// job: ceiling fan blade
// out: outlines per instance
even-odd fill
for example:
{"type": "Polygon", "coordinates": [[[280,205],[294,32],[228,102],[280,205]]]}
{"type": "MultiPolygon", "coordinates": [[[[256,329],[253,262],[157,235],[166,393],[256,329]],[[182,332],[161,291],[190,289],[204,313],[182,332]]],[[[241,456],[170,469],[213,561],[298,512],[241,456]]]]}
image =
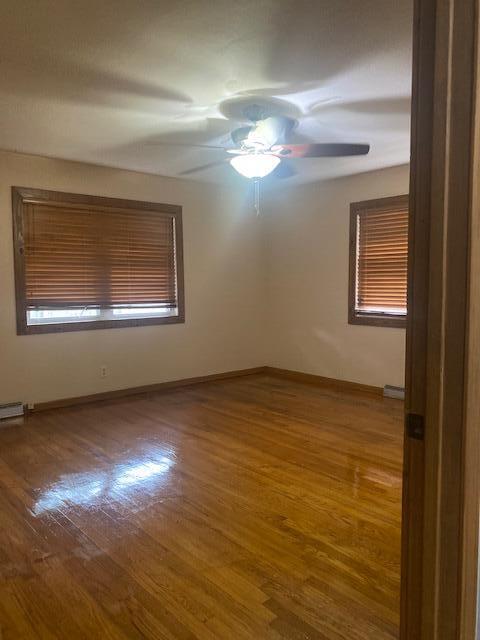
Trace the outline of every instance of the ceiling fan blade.
{"type": "Polygon", "coordinates": [[[272,173],[272,177],[280,179],[287,179],[294,176],[298,173],[295,167],[290,163],[285,160],[282,160],[272,173]]]}
{"type": "Polygon", "coordinates": [[[283,144],[272,147],[271,151],[280,157],[297,158],[302,158],[307,157],[311,158],[353,156],[369,154],[370,144],[344,143],[308,143],[306,144],[283,144]]]}
{"type": "Polygon", "coordinates": [[[227,160],[220,160],[222,161],[218,161],[207,163],[181,172],[177,175],[188,175],[206,170],[212,167],[217,166],[224,164],[227,160]]]}

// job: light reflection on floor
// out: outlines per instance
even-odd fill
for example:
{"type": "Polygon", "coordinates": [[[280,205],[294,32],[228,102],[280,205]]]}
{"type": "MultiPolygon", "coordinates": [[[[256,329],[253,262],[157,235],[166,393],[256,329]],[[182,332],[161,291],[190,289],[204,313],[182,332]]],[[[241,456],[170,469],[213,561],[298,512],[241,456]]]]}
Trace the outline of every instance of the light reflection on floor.
{"type": "Polygon", "coordinates": [[[127,500],[137,489],[141,489],[145,494],[158,493],[160,489],[168,483],[170,470],[175,464],[175,450],[170,450],[156,455],[148,454],[101,469],[85,472],[62,475],[57,481],[41,492],[32,509],[33,514],[37,516],[51,510],[66,508],[73,506],[93,507],[114,501],[127,500]]]}

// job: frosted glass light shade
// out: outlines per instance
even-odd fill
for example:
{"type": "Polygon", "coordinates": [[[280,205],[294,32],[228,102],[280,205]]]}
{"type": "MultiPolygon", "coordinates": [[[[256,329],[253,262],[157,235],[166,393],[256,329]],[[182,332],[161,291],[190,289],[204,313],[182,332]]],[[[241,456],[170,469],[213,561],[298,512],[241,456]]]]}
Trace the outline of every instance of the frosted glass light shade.
{"type": "Polygon", "coordinates": [[[262,178],[269,174],[277,167],[280,162],[280,158],[272,155],[264,154],[248,154],[233,157],[230,161],[230,163],[238,173],[248,178],[262,178]]]}

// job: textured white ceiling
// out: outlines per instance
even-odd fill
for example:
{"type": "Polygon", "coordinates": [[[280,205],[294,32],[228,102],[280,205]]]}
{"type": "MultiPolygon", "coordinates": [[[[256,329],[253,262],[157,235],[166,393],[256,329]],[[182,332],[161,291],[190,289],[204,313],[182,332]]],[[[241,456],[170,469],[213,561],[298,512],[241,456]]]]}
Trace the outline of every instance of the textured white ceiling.
{"type": "MultiPolygon", "coordinates": [[[[373,146],[368,157],[296,160],[299,176],[288,181],[305,182],[405,163],[409,158],[409,137],[412,0],[14,0],[0,0],[0,148],[174,176],[197,165],[223,158],[223,152],[178,146],[172,143],[228,143],[228,132],[239,124],[224,117],[233,111],[228,101],[252,97],[252,102],[273,97],[285,101],[285,110],[299,118],[296,140],[368,142],[373,146]]],[[[227,164],[190,177],[212,181],[241,180],[227,164]]]]}

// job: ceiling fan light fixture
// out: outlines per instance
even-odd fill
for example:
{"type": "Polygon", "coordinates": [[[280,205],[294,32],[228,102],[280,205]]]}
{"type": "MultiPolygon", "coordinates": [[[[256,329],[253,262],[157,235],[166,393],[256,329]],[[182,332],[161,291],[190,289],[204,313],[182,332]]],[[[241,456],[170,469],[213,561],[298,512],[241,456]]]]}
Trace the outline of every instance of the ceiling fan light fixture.
{"type": "Polygon", "coordinates": [[[230,163],[236,171],[245,177],[250,178],[262,178],[268,175],[277,167],[280,162],[280,158],[269,154],[247,154],[233,157],[230,161],[230,163]]]}

